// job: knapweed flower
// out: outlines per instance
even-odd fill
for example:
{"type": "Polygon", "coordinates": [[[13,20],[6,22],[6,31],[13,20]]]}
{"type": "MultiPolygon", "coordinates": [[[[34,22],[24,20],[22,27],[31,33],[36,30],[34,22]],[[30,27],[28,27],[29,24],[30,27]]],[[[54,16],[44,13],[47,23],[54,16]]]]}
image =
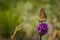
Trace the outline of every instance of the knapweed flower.
{"type": "Polygon", "coordinates": [[[45,35],[48,31],[48,24],[42,22],[40,23],[39,23],[36,30],[37,30],[37,32],[41,35],[45,35]]]}

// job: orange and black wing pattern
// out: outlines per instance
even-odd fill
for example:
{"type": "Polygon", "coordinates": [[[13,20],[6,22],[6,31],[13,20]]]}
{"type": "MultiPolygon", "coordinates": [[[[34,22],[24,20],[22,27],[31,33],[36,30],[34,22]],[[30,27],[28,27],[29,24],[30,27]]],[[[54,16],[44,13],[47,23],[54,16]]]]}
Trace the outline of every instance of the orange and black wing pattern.
{"type": "Polygon", "coordinates": [[[47,19],[47,16],[44,9],[42,8],[41,8],[39,16],[39,20],[42,21],[47,19]]]}

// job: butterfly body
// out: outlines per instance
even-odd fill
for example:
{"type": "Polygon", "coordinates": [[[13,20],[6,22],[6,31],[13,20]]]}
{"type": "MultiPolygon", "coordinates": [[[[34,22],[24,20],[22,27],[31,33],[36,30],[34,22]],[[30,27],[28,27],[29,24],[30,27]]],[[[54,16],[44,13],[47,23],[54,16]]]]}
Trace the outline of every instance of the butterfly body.
{"type": "Polygon", "coordinates": [[[47,16],[44,9],[42,8],[40,11],[39,19],[40,21],[47,20],[47,16]]]}

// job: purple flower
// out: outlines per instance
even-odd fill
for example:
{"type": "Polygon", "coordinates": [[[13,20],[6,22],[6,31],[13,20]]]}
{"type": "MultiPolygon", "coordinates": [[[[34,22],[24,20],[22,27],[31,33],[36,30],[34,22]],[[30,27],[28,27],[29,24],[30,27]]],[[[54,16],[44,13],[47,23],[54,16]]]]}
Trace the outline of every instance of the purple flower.
{"type": "Polygon", "coordinates": [[[37,28],[37,32],[41,35],[45,35],[48,31],[48,24],[42,22],[38,24],[37,28]]]}

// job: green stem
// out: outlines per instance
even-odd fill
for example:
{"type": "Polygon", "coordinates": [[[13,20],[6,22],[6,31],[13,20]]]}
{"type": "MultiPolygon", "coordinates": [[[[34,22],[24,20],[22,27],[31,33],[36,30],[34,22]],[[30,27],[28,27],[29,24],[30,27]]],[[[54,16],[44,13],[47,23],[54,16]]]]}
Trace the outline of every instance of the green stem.
{"type": "Polygon", "coordinates": [[[42,40],[42,35],[40,35],[40,40],[42,40]]]}

